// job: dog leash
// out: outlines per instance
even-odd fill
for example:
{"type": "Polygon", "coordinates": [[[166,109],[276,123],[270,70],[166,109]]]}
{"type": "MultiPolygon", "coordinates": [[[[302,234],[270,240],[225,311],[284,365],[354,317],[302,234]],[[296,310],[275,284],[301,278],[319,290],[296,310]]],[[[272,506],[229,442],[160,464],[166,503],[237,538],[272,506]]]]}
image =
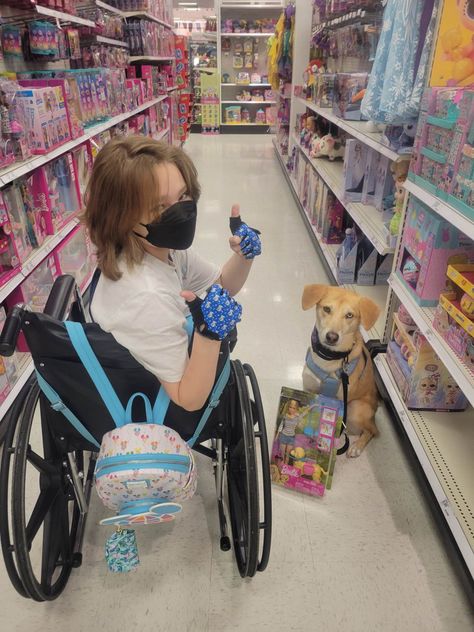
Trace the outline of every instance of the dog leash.
{"type": "Polygon", "coordinates": [[[337,456],[344,454],[348,449],[350,445],[350,441],[348,435],[346,431],[347,423],[348,390],[349,382],[349,376],[346,371],[347,359],[347,355],[344,361],[341,370],[340,375],[343,391],[343,415],[341,435],[344,433],[345,441],[343,446],[337,449],[337,456]]]}

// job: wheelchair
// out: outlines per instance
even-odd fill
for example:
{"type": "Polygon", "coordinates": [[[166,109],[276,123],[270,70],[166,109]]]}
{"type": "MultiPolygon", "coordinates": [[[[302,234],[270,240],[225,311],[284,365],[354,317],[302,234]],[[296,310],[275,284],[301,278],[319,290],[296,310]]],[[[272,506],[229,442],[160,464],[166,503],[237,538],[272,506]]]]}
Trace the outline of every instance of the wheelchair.
{"type": "MultiPolygon", "coordinates": [[[[6,426],[0,469],[0,540],[6,568],[12,584],[21,596],[42,602],[56,599],[65,588],[73,568],[81,566],[84,534],[94,480],[94,470],[102,435],[116,427],[96,388],[88,380],[83,367],[65,334],[64,319],[82,323],[96,355],[120,399],[124,402],[137,390],[155,398],[160,385],[156,378],[139,364],[111,335],[104,332],[87,318],[84,300],[72,276],[65,275],[56,279],[43,313],[32,312],[18,305],[8,315],[0,340],[0,355],[13,355],[19,335],[25,336],[36,370],[22,389],[4,419],[6,426]],[[38,384],[45,378],[65,403],[84,424],[96,441],[92,443],[72,426],[58,407],[53,408],[38,384]]],[[[263,408],[257,380],[251,366],[232,359],[230,377],[218,402],[192,449],[211,459],[215,479],[221,551],[233,549],[240,576],[249,578],[266,568],[270,554],[272,523],[271,488],[268,446],[263,408]]],[[[187,412],[171,403],[165,421],[187,441],[193,434],[203,411],[187,412]]],[[[219,365],[225,360],[237,341],[235,337],[222,343],[219,365]]]]}

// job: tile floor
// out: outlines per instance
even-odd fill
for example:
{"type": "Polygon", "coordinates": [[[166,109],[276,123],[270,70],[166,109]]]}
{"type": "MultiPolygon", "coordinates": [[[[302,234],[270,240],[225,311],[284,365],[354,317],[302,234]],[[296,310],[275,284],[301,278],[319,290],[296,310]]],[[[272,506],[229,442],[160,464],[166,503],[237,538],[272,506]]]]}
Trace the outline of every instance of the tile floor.
{"type": "MultiPolygon", "coordinates": [[[[138,531],[142,564],[137,573],[130,576],[109,575],[103,561],[104,530],[95,524],[107,512],[95,497],[85,539],[83,566],[74,572],[64,594],[54,603],[38,604],[21,599],[9,585],[4,569],[0,566],[0,599],[1,629],[10,632],[77,632],[151,629],[155,632],[206,632],[286,630],[295,631],[324,629],[328,632],[466,632],[474,630],[473,617],[389,420],[382,409],[377,416],[381,434],[358,460],[341,459],[337,465],[333,490],[323,499],[312,499],[274,490],[274,534],[272,554],[268,570],[251,580],[241,581],[230,553],[220,553],[217,541],[217,515],[215,511],[213,481],[207,460],[198,458],[200,474],[198,492],[174,524],[138,531]]],[[[273,429],[280,386],[299,386],[302,365],[313,317],[299,308],[303,284],[327,280],[280,170],[269,136],[226,136],[216,137],[193,136],[187,146],[198,168],[203,187],[196,245],[208,258],[222,262],[228,255],[227,215],[233,202],[240,201],[243,218],[263,231],[264,249],[240,298],[245,310],[236,354],[254,366],[261,386],[270,434],[273,429]]]]}

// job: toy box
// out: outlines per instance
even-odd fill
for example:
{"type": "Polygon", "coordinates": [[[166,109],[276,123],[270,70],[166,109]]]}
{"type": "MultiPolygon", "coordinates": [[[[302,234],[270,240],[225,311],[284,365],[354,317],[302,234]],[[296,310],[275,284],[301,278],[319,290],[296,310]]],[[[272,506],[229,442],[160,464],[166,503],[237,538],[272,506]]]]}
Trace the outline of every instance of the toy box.
{"type": "Polygon", "coordinates": [[[406,217],[396,274],[410,291],[413,297],[422,306],[437,306],[440,294],[445,288],[445,271],[449,263],[469,263],[474,260],[474,243],[448,222],[444,220],[416,198],[411,197],[406,213],[406,217]]]}
{"type": "Polygon", "coordinates": [[[337,276],[337,281],[339,285],[346,284],[351,284],[356,281],[356,277],[358,258],[358,247],[359,239],[354,228],[347,228],[344,239],[336,254],[337,276]]]}
{"type": "Polygon", "coordinates": [[[378,159],[375,164],[376,171],[375,180],[375,187],[373,199],[373,205],[380,211],[383,207],[383,200],[394,191],[394,180],[390,168],[391,162],[389,158],[380,154],[378,159]]]}
{"type": "Polygon", "coordinates": [[[369,286],[374,285],[378,260],[378,253],[368,238],[364,236],[362,236],[359,241],[358,245],[356,269],[357,273],[357,284],[360,285],[369,286]]]}
{"type": "MultiPolygon", "coordinates": [[[[11,186],[4,189],[4,198],[10,218],[16,223],[21,216],[24,220],[24,224],[28,237],[28,241],[32,248],[37,248],[42,244],[47,233],[46,225],[42,210],[35,202],[35,187],[37,172],[33,172],[29,177],[18,178],[11,186]]],[[[22,261],[22,263],[32,250],[27,248],[23,255],[21,252],[22,248],[17,245],[18,253],[22,261]]]]}
{"type": "Polygon", "coordinates": [[[361,199],[362,204],[369,205],[374,205],[376,181],[378,162],[381,155],[376,151],[368,148],[366,160],[366,164],[361,199]]]}
{"type": "Polygon", "coordinates": [[[85,288],[94,270],[96,262],[95,257],[91,256],[91,250],[89,240],[84,226],[78,226],[58,247],[55,251],[57,259],[60,274],[68,274],[74,276],[77,284],[82,291],[85,288]]]}
{"type": "MultiPolygon", "coordinates": [[[[6,302],[8,311],[17,304],[22,303],[26,304],[34,311],[39,312],[43,311],[55,280],[59,276],[56,256],[52,254],[36,267],[16,289],[7,297],[6,302]]],[[[28,352],[28,347],[23,334],[20,334],[17,345],[17,350],[21,352],[28,352]]]]}
{"type": "Polygon", "coordinates": [[[241,123],[241,106],[230,106],[225,108],[225,119],[226,123],[234,123],[238,124],[241,123]]]}
{"type": "Polygon", "coordinates": [[[409,327],[395,313],[393,338],[389,343],[387,349],[387,361],[400,390],[402,396],[408,408],[412,410],[431,410],[448,411],[465,410],[468,403],[460,389],[425,338],[417,328],[409,327]]]}
{"type": "Polygon", "coordinates": [[[361,120],[361,102],[364,95],[368,80],[368,73],[339,73],[336,77],[334,89],[333,111],[335,115],[348,120],[361,120]]]}
{"type": "Polygon", "coordinates": [[[0,193],[0,286],[3,285],[19,271],[20,261],[17,251],[11,223],[7,211],[1,192],[0,193]]]}
{"type": "MultiPolygon", "coordinates": [[[[433,321],[433,328],[440,333],[445,341],[457,355],[467,369],[474,375],[474,337],[456,321],[454,317],[450,312],[450,307],[451,303],[449,299],[457,298],[455,293],[443,292],[440,297],[440,303],[436,309],[433,321]],[[446,302],[443,302],[446,297],[446,302]]],[[[470,321],[469,326],[474,323],[470,321]]]]}
{"type": "Polygon", "coordinates": [[[275,433],[271,455],[271,474],[273,482],[286,488],[295,490],[313,496],[323,496],[326,490],[331,488],[336,456],[336,439],[340,434],[342,423],[342,401],[288,388],[282,387],[275,433]]]}
{"type": "MultiPolygon", "coordinates": [[[[85,143],[72,150],[73,161],[77,179],[80,197],[80,203],[82,207],[84,203],[84,197],[88,182],[92,172],[93,163],[89,147],[89,143],[85,143]]],[[[152,111],[156,111],[153,107],[152,111]]]]}
{"type": "Polygon", "coordinates": [[[344,238],[344,225],[345,209],[341,203],[329,189],[324,202],[325,207],[322,211],[323,221],[322,220],[321,238],[323,243],[332,244],[341,244],[344,238]]]}
{"type": "Polygon", "coordinates": [[[326,74],[319,74],[316,79],[314,95],[314,100],[317,105],[324,108],[332,108],[333,106],[336,75],[334,74],[324,73],[326,74]]]}
{"type": "Polygon", "coordinates": [[[31,253],[33,248],[29,234],[27,217],[25,211],[21,194],[19,188],[14,185],[6,186],[2,191],[2,199],[10,219],[11,228],[17,254],[21,264],[25,261],[31,253]]]}
{"type": "Polygon", "coordinates": [[[80,210],[80,191],[72,153],[67,153],[41,167],[33,175],[34,206],[41,210],[46,231],[50,235],[54,234],[61,228],[80,210]]]}
{"type": "Polygon", "coordinates": [[[444,2],[443,9],[436,44],[430,82],[430,86],[467,86],[474,83],[474,63],[472,59],[472,40],[474,29],[474,17],[470,8],[470,3],[466,0],[457,0],[457,2],[444,2]]]}
{"type": "Polygon", "coordinates": [[[369,148],[363,143],[354,139],[349,139],[346,143],[346,147],[344,161],[344,186],[343,197],[345,201],[361,202],[366,170],[367,159],[369,154],[369,148]]]}

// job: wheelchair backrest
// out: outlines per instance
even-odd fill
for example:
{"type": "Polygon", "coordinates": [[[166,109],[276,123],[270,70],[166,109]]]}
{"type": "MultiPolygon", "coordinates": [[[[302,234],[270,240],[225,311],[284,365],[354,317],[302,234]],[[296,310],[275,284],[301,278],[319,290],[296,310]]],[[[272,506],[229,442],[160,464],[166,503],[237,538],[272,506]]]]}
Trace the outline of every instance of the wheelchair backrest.
{"type": "MultiPolygon", "coordinates": [[[[103,435],[117,426],[116,425],[97,388],[79,358],[63,323],[41,313],[30,313],[23,323],[23,330],[34,361],[36,370],[56,392],[64,403],[82,423],[100,445],[103,435]]],[[[87,323],[82,325],[88,341],[113,388],[124,408],[135,393],[141,392],[154,404],[161,387],[157,378],[136,361],[127,349],[120,345],[111,334],[104,332],[96,323],[87,323]]],[[[164,423],[174,429],[186,440],[192,436],[206,406],[198,411],[188,412],[170,402],[164,423]]],[[[55,431],[63,431],[70,441],[82,446],[85,440],[76,433],[64,419],[60,430],[55,422],[55,431]]],[[[133,420],[144,422],[145,413],[141,399],[137,399],[134,409],[133,420]]],[[[220,357],[218,372],[220,371],[228,354],[223,350],[220,357]]]]}

